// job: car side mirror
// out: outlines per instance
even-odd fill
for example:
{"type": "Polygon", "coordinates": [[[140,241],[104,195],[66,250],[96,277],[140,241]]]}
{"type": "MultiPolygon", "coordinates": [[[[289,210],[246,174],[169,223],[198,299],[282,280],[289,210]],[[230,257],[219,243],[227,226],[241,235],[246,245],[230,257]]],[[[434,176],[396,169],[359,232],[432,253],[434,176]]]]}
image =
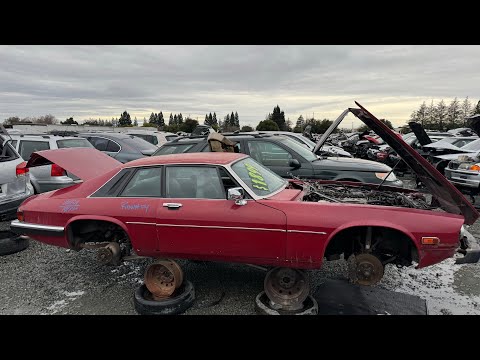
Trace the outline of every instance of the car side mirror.
{"type": "Polygon", "coordinates": [[[227,194],[227,199],[230,200],[234,200],[236,205],[242,206],[247,204],[247,200],[244,199],[244,192],[243,188],[239,187],[234,187],[236,188],[232,188],[228,189],[227,194]]]}
{"type": "Polygon", "coordinates": [[[301,167],[301,163],[296,159],[290,159],[289,162],[289,166],[295,169],[297,169],[301,167]]]}

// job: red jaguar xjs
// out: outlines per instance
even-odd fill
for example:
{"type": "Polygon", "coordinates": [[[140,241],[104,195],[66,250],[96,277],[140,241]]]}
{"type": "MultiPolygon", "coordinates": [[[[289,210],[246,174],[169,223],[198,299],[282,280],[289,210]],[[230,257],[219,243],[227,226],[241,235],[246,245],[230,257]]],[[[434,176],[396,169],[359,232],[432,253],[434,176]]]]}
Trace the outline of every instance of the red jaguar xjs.
{"type": "MultiPolygon", "coordinates": [[[[48,244],[78,250],[85,248],[99,248],[98,258],[107,263],[119,263],[120,259],[139,256],[237,262],[274,267],[267,275],[265,286],[266,293],[273,302],[287,306],[303,301],[309,290],[307,278],[301,269],[319,269],[324,259],[349,259],[351,279],[361,284],[373,285],[382,278],[385,265],[389,263],[405,266],[415,263],[420,268],[437,263],[452,256],[463,243],[463,224],[473,224],[479,215],[463,195],[423,158],[370,113],[360,106],[345,111],[324,136],[329,136],[348,112],[353,113],[386,141],[403,159],[426,186],[430,194],[387,186],[327,181],[285,180],[246,155],[235,153],[207,153],[168,155],[141,159],[123,164],[94,149],[63,149],[38,152],[32,155],[27,167],[54,163],[82,179],[84,183],[30,197],[18,209],[18,219],[11,223],[12,230],[48,244]]],[[[146,285],[156,301],[171,295],[184,279],[180,268],[172,260],[161,260],[146,273],[146,285]]]]}

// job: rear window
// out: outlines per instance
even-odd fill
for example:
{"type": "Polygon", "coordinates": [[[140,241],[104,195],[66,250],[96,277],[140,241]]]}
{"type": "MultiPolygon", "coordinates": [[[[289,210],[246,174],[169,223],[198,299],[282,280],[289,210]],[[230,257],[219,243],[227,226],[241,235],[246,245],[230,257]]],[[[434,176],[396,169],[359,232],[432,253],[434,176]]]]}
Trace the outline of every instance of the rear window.
{"type": "Polygon", "coordinates": [[[170,141],[178,137],[177,135],[166,135],[165,137],[167,141],[170,141]]]}
{"type": "Polygon", "coordinates": [[[87,140],[83,138],[78,138],[80,139],[75,139],[57,140],[57,147],[60,148],[69,148],[86,147],[91,148],[93,147],[91,143],[87,140]]]}
{"type": "Polygon", "coordinates": [[[28,161],[30,158],[32,153],[37,151],[48,150],[50,149],[49,143],[45,141],[37,141],[21,140],[20,142],[19,151],[20,155],[24,160],[28,161]]]}
{"type": "Polygon", "coordinates": [[[154,154],[155,155],[177,154],[181,153],[185,153],[195,145],[196,144],[175,144],[177,145],[172,145],[164,146],[157,150],[154,154]]]}

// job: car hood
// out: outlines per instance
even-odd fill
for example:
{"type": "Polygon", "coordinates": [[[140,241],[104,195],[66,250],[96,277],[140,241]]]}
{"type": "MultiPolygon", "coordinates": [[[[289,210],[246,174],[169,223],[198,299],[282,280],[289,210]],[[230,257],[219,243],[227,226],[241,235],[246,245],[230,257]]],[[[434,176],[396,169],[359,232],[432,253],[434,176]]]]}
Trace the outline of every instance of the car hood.
{"type": "Polygon", "coordinates": [[[336,154],[342,156],[351,158],[354,156],[348,152],[339,147],[332,145],[324,145],[322,148],[324,151],[329,152],[332,154],[336,154]]]}
{"type": "Polygon", "coordinates": [[[435,159],[450,160],[455,160],[460,156],[465,156],[474,157],[478,156],[478,153],[474,151],[470,152],[466,152],[451,154],[442,155],[434,156],[435,159]]]}
{"type": "Polygon", "coordinates": [[[387,173],[391,171],[391,168],[385,164],[369,160],[360,159],[356,158],[338,157],[329,157],[327,158],[321,158],[312,162],[312,165],[320,167],[323,169],[335,169],[347,171],[377,172],[387,173]]]}
{"type": "Polygon", "coordinates": [[[417,175],[419,179],[435,197],[442,209],[450,213],[463,215],[466,224],[472,224],[477,220],[480,215],[469,201],[437,170],[424,158],[411,147],[384,124],[364,108],[357,102],[355,102],[360,108],[350,108],[344,111],[322,136],[316,146],[314,151],[321,147],[328,137],[333,133],[340,123],[350,111],[385,141],[417,175]]]}
{"type": "Polygon", "coordinates": [[[426,132],[421,124],[414,122],[410,122],[408,123],[411,129],[414,133],[420,144],[420,145],[424,146],[432,143],[432,141],[426,132]]]}
{"type": "Polygon", "coordinates": [[[93,148],[62,148],[62,149],[38,151],[33,153],[30,159],[27,163],[26,167],[30,168],[54,163],[85,181],[101,175],[113,169],[122,165],[120,162],[105,154],[93,148]]]}
{"type": "Polygon", "coordinates": [[[445,141],[442,140],[429,144],[422,146],[425,148],[443,149],[446,150],[455,150],[461,152],[463,152],[464,151],[460,148],[445,141]]]}

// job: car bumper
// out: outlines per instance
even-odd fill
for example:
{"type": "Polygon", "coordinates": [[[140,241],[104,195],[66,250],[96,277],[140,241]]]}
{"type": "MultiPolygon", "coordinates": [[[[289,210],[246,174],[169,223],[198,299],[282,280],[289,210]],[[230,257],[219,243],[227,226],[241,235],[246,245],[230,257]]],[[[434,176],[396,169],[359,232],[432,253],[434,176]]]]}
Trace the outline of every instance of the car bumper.
{"type": "Polygon", "coordinates": [[[0,205],[0,221],[7,219],[14,218],[17,210],[21,203],[33,194],[33,189],[30,185],[27,192],[19,194],[18,196],[7,198],[9,199],[2,199],[0,205]]]}
{"type": "Polygon", "coordinates": [[[67,177],[57,179],[41,180],[37,180],[36,185],[37,185],[37,189],[39,193],[42,193],[59,189],[71,186],[80,182],[82,181],[75,181],[72,179],[67,177]]]}
{"type": "Polygon", "coordinates": [[[470,171],[463,171],[453,170],[446,168],[445,171],[445,177],[453,184],[465,187],[478,189],[480,185],[480,173],[473,173],[470,171]]]}
{"type": "Polygon", "coordinates": [[[456,251],[465,256],[457,258],[455,263],[457,264],[472,263],[476,263],[480,261],[480,245],[473,235],[465,229],[463,231],[463,237],[461,240],[461,247],[456,251]]]}
{"type": "Polygon", "coordinates": [[[38,224],[29,223],[17,220],[13,220],[10,225],[11,231],[17,234],[26,235],[41,235],[59,237],[63,237],[65,232],[64,227],[38,224]]]}

